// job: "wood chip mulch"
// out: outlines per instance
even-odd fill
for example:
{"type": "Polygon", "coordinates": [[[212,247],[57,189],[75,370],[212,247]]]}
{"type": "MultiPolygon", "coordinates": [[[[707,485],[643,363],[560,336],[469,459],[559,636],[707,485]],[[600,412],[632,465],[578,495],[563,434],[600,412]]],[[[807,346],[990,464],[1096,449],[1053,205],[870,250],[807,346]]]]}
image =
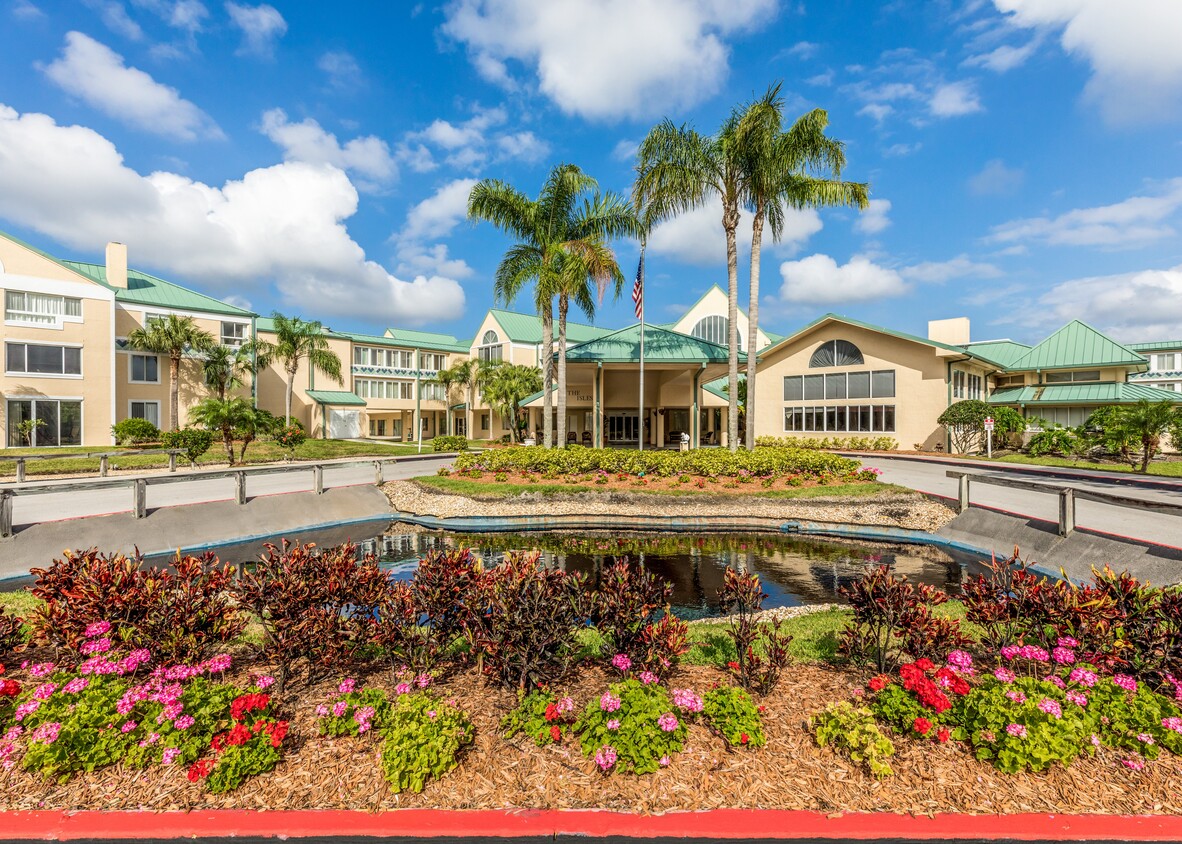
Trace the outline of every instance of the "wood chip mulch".
{"type": "MultiPolygon", "coordinates": [[[[471,713],[478,736],[457,770],[419,794],[391,794],[378,766],[379,738],[327,739],[316,737],[314,707],[331,697],[339,678],[310,687],[293,682],[282,704],[294,727],[284,761],[270,774],[250,780],[235,793],[214,797],[187,780],[182,769],[158,768],[141,771],[116,767],[78,776],[61,785],[16,769],[0,773],[0,810],[57,809],[135,809],[176,810],[210,808],[283,809],[504,808],[599,808],[648,813],[730,807],[793,809],[827,812],[884,811],[907,813],[1043,813],[1182,814],[1182,759],[1166,754],[1139,773],[1125,769],[1111,751],[1044,774],[1005,775],[974,759],[963,746],[896,739],[895,776],[879,782],[842,756],[816,746],[806,726],[808,716],[834,701],[845,699],[866,680],[862,674],[822,665],[791,666],[779,688],[764,700],[767,746],[758,750],[726,750],[721,740],[700,725],[691,725],[687,747],[669,767],[649,776],[601,775],[573,743],[541,749],[520,738],[510,742],[500,738],[499,720],[516,700],[511,693],[491,687],[470,670],[442,680],[437,691],[471,713]]],[[[602,693],[613,678],[600,669],[585,669],[566,688],[580,706],[602,693]]],[[[724,678],[717,669],[693,666],[681,670],[671,684],[703,691],[724,678]]],[[[366,683],[393,688],[388,672],[362,677],[366,683]]]]}

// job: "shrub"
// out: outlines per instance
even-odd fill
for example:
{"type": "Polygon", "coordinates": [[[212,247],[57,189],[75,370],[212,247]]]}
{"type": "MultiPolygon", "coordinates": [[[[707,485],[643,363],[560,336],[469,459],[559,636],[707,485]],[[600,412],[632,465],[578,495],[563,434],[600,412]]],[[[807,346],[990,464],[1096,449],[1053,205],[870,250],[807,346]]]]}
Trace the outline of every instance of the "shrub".
{"type": "Polygon", "coordinates": [[[380,689],[370,688],[355,690],[355,681],[346,678],[338,687],[339,695],[328,704],[321,704],[316,708],[318,731],[321,736],[340,737],[344,736],[359,737],[370,731],[377,724],[383,723],[388,711],[389,703],[385,692],[380,689]]]}
{"type": "Polygon", "coordinates": [[[391,665],[392,671],[396,672],[400,666],[407,666],[417,671],[428,671],[435,665],[440,653],[440,641],[429,623],[421,623],[421,612],[414,600],[413,590],[409,584],[390,579],[376,608],[370,629],[369,640],[383,650],[391,665]]]}
{"type": "Polygon", "coordinates": [[[390,706],[381,725],[382,738],[381,765],[389,786],[395,794],[404,791],[421,792],[429,781],[441,778],[457,766],[460,752],[474,741],[474,727],[467,714],[450,703],[438,699],[425,691],[401,694],[390,706]]]}
{"type": "Polygon", "coordinates": [[[1082,439],[1073,429],[1058,427],[1039,432],[1032,436],[1027,446],[1028,453],[1032,456],[1042,456],[1050,454],[1057,454],[1061,456],[1071,456],[1079,453],[1081,449],[1086,447],[1086,440],[1082,439]]]}
{"type": "Polygon", "coordinates": [[[756,621],[766,595],[762,590],[758,575],[738,572],[728,567],[724,576],[724,585],[720,593],[720,602],[723,613],[732,615],[726,632],[734,644],[736,660],[727,666],[743,688],[765,694],[772,692],[789,660],[788,649],[792,636],[781,632],[782,619],[760,622],[756,621]]]}
{"type": "Polygon", "coordinates": [[[665,613],[656,622],[646,625],[642,633],[638,658],[646,667],[661,674],[667,674],[675,669],[690,648],[688,622],[675,617],[667,607],[665,613]]]}
{"type": "Polygon", "coordinates": [[[1013,408],[1004,406],[991,407],[991,415],[994,420],[994,425],[992,436],[994,449],[1008,448],[1021,443],[1021,435],[1026,429],[1028,421],[1023,415],[1013,408]]]}
{"type": "Polygon", "coordinates": [[[624,557],[605,569],[596,590],[590,595],[591,621],[608,642],[612,653],[624,653],[635,659],[640,659],[645,634],[658,612],[667,607],[673,590],[672,584],[640,567],[629,565],[628,558],[624,557]]]}
{"type": "Polygon", "coordinates": [[[727,744],[732,747],[746,746],[751,747],[762,747],[766,742],[759,710],[744,689],[729,686],[715,688],[707,692],[703,699],[702,715],[709,726],[723,737],[727,744]]]}
{"type": "Polygon", "coordinates": [[[217,645],[227,643],[241,633],[245,623],[228,593],[235,576],[231,565],[220,565],[216,555],[176,556],[171,569],[144,566],[141,556],[107,555],[92,549],[85,551],[68,551],[46,569],[32,568],[36,581],[30,591],[43,602],[30,619],[36,635],[59,647],[77,648],[83,641],[86,628],[98,622],[114,621],[119,635],[129,644],[152,648],[164,662],[199,659],[217,645]]]}
{"type": "Polygon", "coordinates": [[[185,428],[173,431],[162,432],[160,436],[160,442],[166,449],[182,451],[185,458],[191,465],[195,465],[198,459],[208,451],[214,440],[214,435],[212,431],[196,428],[185,428]]]}
{"type": "Polygon", "coordinates": [[[870,662],[882,673],[896,666],[900,652],[916,658],[936,656],[970,643],[955,620],[938,618],[933,615],[932,608],[947,601],[947,593],[926,584],[913,585],[903,576],[894,576],[887,565],[879,565],[872,568],[851,585],[839,587],[839,593],[848,600],[853,611],[853,620],[842,632],[838,652],[852,660],[870,662]]]}
{"type": "Polygon", "coordinates": [[[475,581],[464,634],[473,652],[481,662],[483,671],[508,688],[522,689],[541,683],[557,682],[567,674],[579,651],[578,633],[586,625],[587,616],[582,575],[538,568],[539,552],[506,554],[502,564],[481,573],[475,581]]]}
{"type": "Polygon", "coordinates": [[[863,451],[889,451],[897,449],[898,443],[894,438],[882,436],[878,437],[815,438],[786,436],[761,436],[756,438],[756,446],[766,448],[825,449],[863,451]]]}
{"type": "Polygon", "coordinates": [[[0,606],[0,655],[17,650],[25,643],[25,637],[22,620],[14,615],[6,612],[4,608],[0,606]]]}
{"type": "Polygon", "coordinates": [[[446,436],[438,436],[433,439],[433,451],[438,453],[441,452],[467,452],[469,447],[469,442],[467,438],[463,436],[448,435],[446,436]]]}
{"type": "Polygon", "coordinates": [[[273,440],[281,447],[292,453],[304,443],[306,439],[306,435],[302,427],[297,423],[281,426],[274,431],[273,440]]]}
{"type": "Polygon", "coordinates": [[[268,543],[264,555],[240,578],[233,592],[243,607],[259,617],[264,633],[263,653],[278,664],[279,690],[283,689],[295,663],[305,659],[312,675],[321,667],[343,668],[354,662],[369,639],[372,618],[383,597],[388,577],[372,553],[358,561],[355,545],[349,543],[317,552],[315,544],[293,545],[284,540],[279,547],[268,543]]]}
{"type": "Polygon", "coordinates": [[[148,420],[139,418],[128,418],[119,421],[112,426],[112,433],[116,442],[121,445],[136,445],[144,443],[152,443],[160,441],[161,432],[158,427],[148,420]]]}
{"type": "Polygon", "coordinates": [[[500,723],[506,739],[510,739],[522,732],[540,747],[562,742],[564,736],[569,737],[577,718],[573,700],[568,696],[559,697],[549,690],[538,690],[519,697],[519,703],[500,723]]]}
{"type": "Polygon", "coordinates": [[[810,726],[820,747],[832,746],[848,755],[854,763],[863,764],[878,780],[894,774],[887,759],[894,755],[894,744],[879,729],[870,710],[864,707],[856,708],[848,701],[831,704],[824,710],[810,717],[810,726]]]}
{"type": "Polygon", "coordinates": [[[673,755],[683,748],[687,732],[685,721],[691,713],[676,709],[667,690],[655,682],[646,684],[635,678],[612,685],[599,699],[590,701],[575,727],[584,755],[593,758],[601,771],[630,771],[637,774],[651,773],[669,764],[673,755]]]}
{"type": "Polygon", "coordinates": [[[993,650],[997,650],[1018,640],[1026,625],[1026,619],[1019,613],[1019,603],[1012,598],[1024,589],[1026,579],[1035,577],[1028,572],[1016,546],[1013,555],[1009,558],[1000,559],[993,555],[985,573],[971,576],[965,580],[961,587],[961,599],[966,609],[966,618],[981,628],[980,640],[993,650]]]}
{"type": "Polygon", "coordinates": [[[206,780],[206,787],[211,793],[218,794],[235,790],[247,779],[273,770],[282,757],[281,748],[290,724],[284,720],[277,720],[270,712],[270,696],[263,692],[238,696],[231,704],[230,728],[212,737],[210,745],[214,753],[213,758],[195,762],[189,767],[188,777],[191,781],[206,780]]]}
{"type": "Polygon", "coordinates": [[[992,408],[986,402],[976,399],[956,401],[937,417],[937,423],[948,429],[953,449],[959,453],[978,452],[984,448],[984,420],[992,415],[992,408]]]}

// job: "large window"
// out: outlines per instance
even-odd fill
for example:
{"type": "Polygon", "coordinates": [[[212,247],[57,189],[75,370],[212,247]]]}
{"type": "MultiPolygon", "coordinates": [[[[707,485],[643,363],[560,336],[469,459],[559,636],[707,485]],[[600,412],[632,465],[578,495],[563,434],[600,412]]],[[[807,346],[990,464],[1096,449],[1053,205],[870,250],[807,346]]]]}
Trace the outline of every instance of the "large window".
{"type": "Polygon", "coordinates": [[[481,343],[478,349],[478,359],[485,362],[492,361],[499,361],[503,360],[503,348],[500,341],[499,335],[493,330],[487,330],[483,335],[481,339],[481,343]]]}
{"type": "Polygon", "coordinates": [[[129,404],[129,418],[145,419],[159,428],[160,420],[160,403],[157,401],[131,401],[129,404]]]}
{"type": "Polygon", "coordinates": [[[357,366],[365,366],[411,370],[414,366],[414,354],[410,351],[363,346],[356,346],[353,351],[353,364],[357,366]]]}
{"type": "Polygon", "coordinates": [[[12,447],[28,446],[37,447],[81,444],[82,402],[77,400],[38,399],[10,399],[7,403],[7,446],[12,447]],[[35,419],[37,424],[21,425],[35,419]]]}
{"type": "Polygon", "coordinates": [[[809,401],[842,399],[895,398],[895,370],[890,370],[845,373],[815,374],[800,376],[787,376],[783,378],[784,401],[809,401]]]}
{"type": "Polygon", "coordinates": [[[853,343],[843,340],[833,340],[822,343],[812,355],[809,364],[810,368],[820,368],[846,366],[858,366],[864,364],[864,358],[859,349],[853,343]]]}
{"type": "Polygon", "coordinates": [[[442,401],[446,400],[446,396],[443,384],[424,382],[420,384],[422,401],[442,401]]]}
{"type": "Polygon", "coordinates": [[[961,370],[954,370],[952,374],[952,399],[963,399],[978,400],[982,398],[982,391],[983,381],[982,376],[971,374],[961,370]]]}
{"type": "Polygon", "coordinates": [[[811,406],[785,407],[784,428],[785,432],[875,432],[890,433],[895,431],[895,405],[867,405],[811,406]]]}
{"type": "Polygon", "coordinates": [[[80,321],[82,317],[82,300],[77,298],[22,291],[7,290],[5,294],[5,322],[35,325],[57,326],[64,321],[80,321]]]}
{"type": "Polygon", "coordinates": [[[245,344],[247,337],[247,325],[243,323],[222,321],[221,324],[221,344],[226,346],[235,347],[239,347],[245,344]]]}
{"type": "Polygon", "coordinates": [[[1100,380],[1100,370],[1086,370],[1082,371],[1054,372],[1046,372],[1045,377],[1046,383],[1096,382],[1100,380]]]}
{"type": "Polygon", "coordinates": [[[10,374],[56,375],[81,376],[81,348],[21,343],[6,343],[6,371],[10,374]]]}
{"type": "Polygon", "coordinates": [[[129,358],[129,382],[134,383],[150,383],[155,384],[160,383],[159,374],[159,361],[157,355],[151,355],[131,354],[129,358]]]}
{"type": "MultiPolygon", "coordinates": [[[[728,346],[729,342],[728,332],[729,324],[727,317],[718,315],[711,315],[701,318],[691,331],[691,336],[719,345],[728,346]]],[[[738,340],[738,348],[742,350],[744,337],[740,336],[738,340]]]]}
{"type": "Polygon", "coordinates": [[[359,397],[369,399],[414,399],[414,382],[407,380],[373,379],[355,379],[354,390],[359,397]]]}
{"type": "Polygon", "coordinates": [[[420,362],[419,369],[425,371],[438,371],[444,369],[446,356],[442,354],[432,353],[420,353],[420,362]]]}

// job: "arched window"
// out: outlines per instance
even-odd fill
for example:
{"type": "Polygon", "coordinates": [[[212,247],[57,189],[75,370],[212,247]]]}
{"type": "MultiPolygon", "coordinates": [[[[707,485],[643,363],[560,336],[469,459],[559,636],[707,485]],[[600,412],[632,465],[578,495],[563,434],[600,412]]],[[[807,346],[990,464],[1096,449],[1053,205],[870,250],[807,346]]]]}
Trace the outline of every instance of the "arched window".
{"type": "Polygon", "coordinates": [[[499,335],[495,331],[490,329],[485,332],[481,339],[481,344],[478,348],[478,359],[482,361],[501,361],[503,358],[502,346],[500,342],[499,335]]]}
{"type": "MultiPolygon", "coordinates": [[[[727,346],[729,342],[728,333],[729,321],[725,316],[711,315],[700,319],[691,332],[691,336],[719,345],[727,346]]],[[[739,336],[739,347],[741,350],[743,343],[743,338],[739,336]]]]}
{"type": "Polygon", "coordinates": [[[809,368],[835,367],[864,364],[863,355],[855,345],[845,340],[833,340],[822,343],[813,354],[810,360],[809,368]]]}

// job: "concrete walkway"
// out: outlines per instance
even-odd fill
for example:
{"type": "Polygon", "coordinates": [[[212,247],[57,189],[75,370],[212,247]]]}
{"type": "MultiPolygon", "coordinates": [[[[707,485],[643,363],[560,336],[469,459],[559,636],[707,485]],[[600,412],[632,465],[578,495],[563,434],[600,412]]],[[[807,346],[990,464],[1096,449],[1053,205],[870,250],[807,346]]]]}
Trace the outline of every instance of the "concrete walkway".
{"type": "MultiPolygon", "coordinates": [[[[1079,477],[1058,476],[1045,478],[1049,494],[976,484],[971,487],[971,502],[1021,516],[1056,523],[1058,518],[1058,498],[1053,489],[1069,485],[1078,489],[1112,493],[1149,500],[1182,504],[1182,487],[1175,491],[1170,484],[1146,488],[1127,483],[1119,484],[1097,473],[1082,473],[1079,477]]],[[[1019,477],[1024,480],[1038,482],[1044,479],[1024,470],[1030,467],[1010,470],[1001,463],[978,467],[950,461],[879,455],[859,457],[865,465],[882,469],[881,480],[927,493],[953,499],[957,496],[957,481],[945,475],[950,470],[1019,477]]],[[[1077,525],[1082,528],[1150,543],[1182,548],[1182,517],[1081,500],[1077,504],[1077,525]]]]}

